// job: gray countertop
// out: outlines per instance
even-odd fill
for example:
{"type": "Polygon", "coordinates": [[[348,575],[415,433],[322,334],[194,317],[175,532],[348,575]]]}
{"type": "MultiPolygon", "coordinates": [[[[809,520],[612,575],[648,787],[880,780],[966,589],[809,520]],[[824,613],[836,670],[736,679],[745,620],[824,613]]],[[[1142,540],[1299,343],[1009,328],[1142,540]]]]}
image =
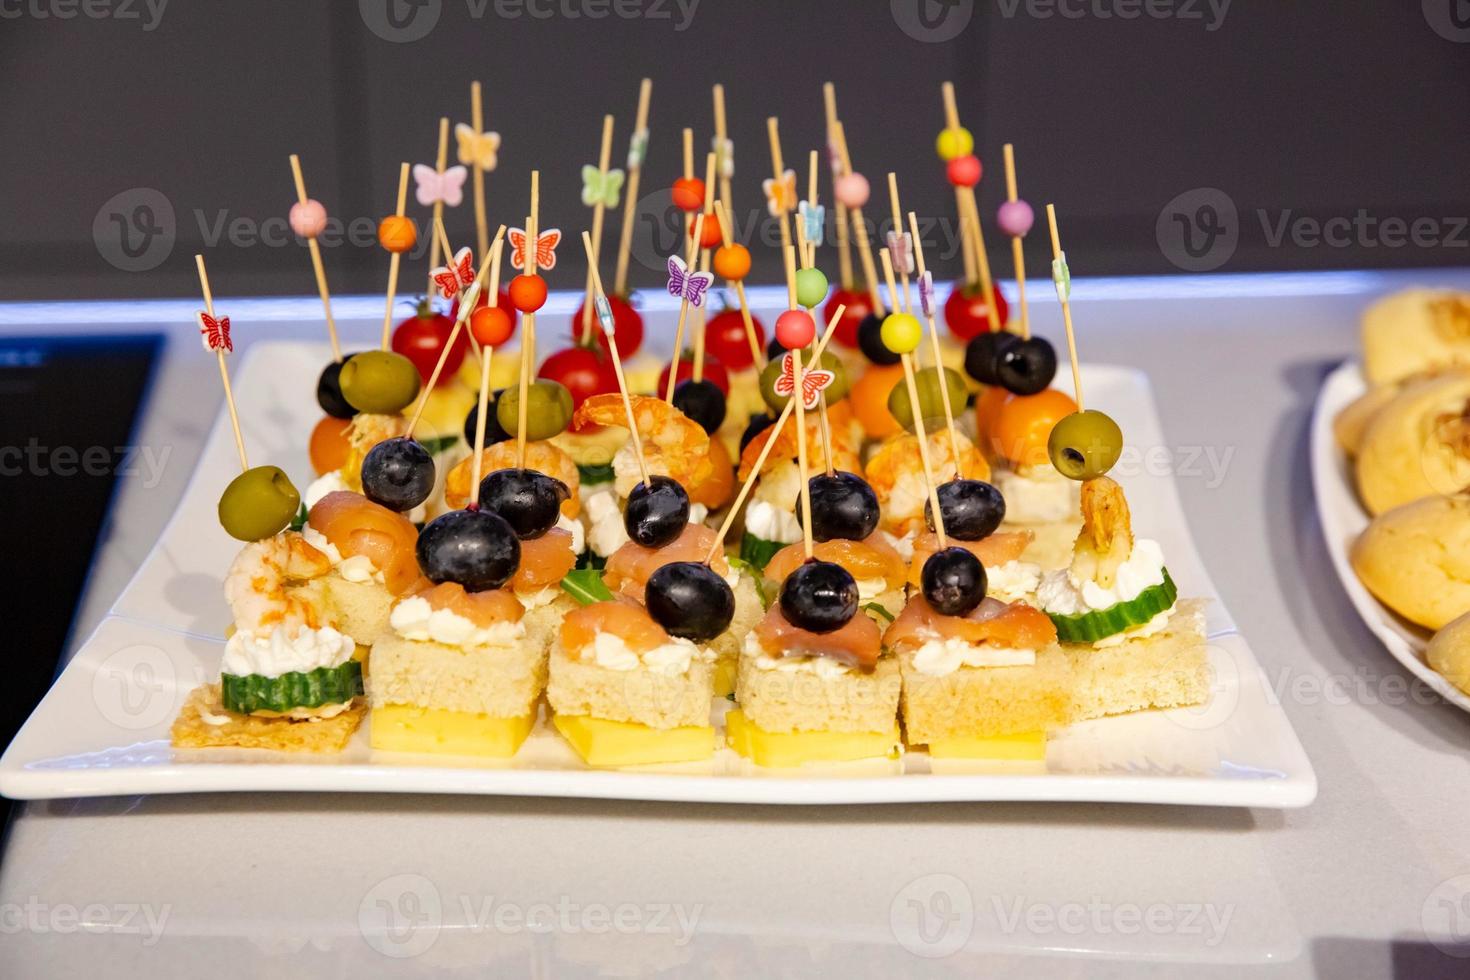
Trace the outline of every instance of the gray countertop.
{"type": "MultiPolygon", "coordinates": [[[[774,808],[477,797],[245,795],[131,797],[30,803],[19,807],[0,867],[0,973],[12,977],[143,976],[555,975],[888,976],[946,975],[1093,976],[1237,976],[1249,965],[1273,976],[1466,976],[1470,958],[1470,842],[1463,815],[1470,802],[1470,716],[1426,696],[1359,621],[1333,575],[1316,520],[1308,476],[1307,423],[1321,378],[1356,350],[1358,313],[1375,294],[1416,282],[1470,285],[1470,276],[1436,272],[1077,281],[1074,306],[1085,361],[1140,366],[1153,382],[1187,515],[1202,557],[1315,765],[1321,792],[1310,808],[1288,811],[1061,804],[774,808]]],[[[176,303],[0,305],[0,332],[161,330],[171,337],[135,441],[160,465],[123,479],[72,640],[76,647],[111,605],[177,503],[219,399],[185,299],[176,303]]],[[[314,299],[230,303],[253,337],[316,336],[314,299]]],[[[371,336],[382,300],[344,298],[336,304],[349,335],[371,336]]],[[[1033,311],[1038,330],[1056,338],[1060,319],[1054,299],[1043,296],[1033,311]]]]}

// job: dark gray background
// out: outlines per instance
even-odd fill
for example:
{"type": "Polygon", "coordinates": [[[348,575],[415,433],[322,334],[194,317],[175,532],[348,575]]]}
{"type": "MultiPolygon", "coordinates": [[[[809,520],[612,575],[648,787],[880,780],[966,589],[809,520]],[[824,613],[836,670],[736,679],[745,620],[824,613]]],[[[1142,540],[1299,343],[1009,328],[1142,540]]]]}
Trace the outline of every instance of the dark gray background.
{"type": "MultiPolygon", "coordinates": [[[[764,117],[780,115],[787,164],[804,172],[807,150],[823,145],[821,82],[834,80],[857,167],[875,182],[873,217],[888,213],[882,175],[897,169],[908,208],[947,217],[953,200],[931,146],[942,123],[939,82],[952,77],[988,173],[980,189],[985,218],[1002,198],[1000,143],[1017,143],[1023,198],[1057,202],[1077,274],[1460,264],[1470,251],[1465,163],[1470,151],[1470,31],[1457,28],[1460,0],[1366,4],[1237,0],[1221,15],[1204,0],[1063,0],[1066,16],[1053,3],[911,0],[699,0],[690,15],[673,0],[620,0],[641,18],[567,16],[610,8],[607,0],[555,0],[533,10],[505,0],[421,0],[411,27],[434,23],[424,39],[398,44],[368,29],[390,2],[406,17],[406,0],[168,1],[159,18],[140,0],[91,0],[90,13],[69,0],[5,0],[0,6],[0,168],[0,298],[187,295],[195,292],[191,254],[203,244],[221,293],[308,293],[314,290],[304,247],[206,239],[222,215],[248,229],[284,214],[294,198],[286,154],[302,154],[310,190],[335,216],[377,218],[391,209],[398,161],[433,162],[438,116],[468,121],[468,81],[485,82],[488,126],[504,134],[500,168],[488,178],[491,222],[521,223],[531,166],[543,169],[543,223],[578,232],[589,219],[578,199],[580,164],[595,161],[601,114],[615,113],[614,161],[623,159],[640,76],[655,79],[646,191],[664,190],[680,168],[679,128],[693,125],[701,160],[712,130],[710,83],[725,83],[737,160],[736,209],[746,223],[770,168],[764,117]],[[142,187],[159,190],[173,210],[176,239],[117,270],[103,254],[118,255],[115,215],[132,216],[142,187]],[[1363,208],[1370,219],[1420,221],[1420,243],[1395,244],[1360,226],[1331,244],[1270,237],[1283,218],[1352,219],[1363,208]],[[1180,225],[1222,198],[1199,189],[1223,191],[1222,233],[1197,263],[1180,250],[1180,225]],[[922,3],[940,36],[964,25],[951,40],[927,40],[913,13],[922,3]]],[[[387,258],[374,244],[327,248],[328,272],[336,292],[381,291],[387,258]]],[[[553,288],[580,287],[582,262],[568,243],[553,288]]],[[[452,238],[468,241],[473,213],[468,203],[449,218],[452,238]]],[[[757,279],[779,275],[775,251],[757,248],[757,279]]],[[[990,230],[997,273],[1010,276],[1010,259],[990,230]]],[[[1033,234],[1027,252],[1040,273],[1045,236],[1033,234]]],[[[636,282],[654,283],[654,272],[634,265],[636,282]]]]}

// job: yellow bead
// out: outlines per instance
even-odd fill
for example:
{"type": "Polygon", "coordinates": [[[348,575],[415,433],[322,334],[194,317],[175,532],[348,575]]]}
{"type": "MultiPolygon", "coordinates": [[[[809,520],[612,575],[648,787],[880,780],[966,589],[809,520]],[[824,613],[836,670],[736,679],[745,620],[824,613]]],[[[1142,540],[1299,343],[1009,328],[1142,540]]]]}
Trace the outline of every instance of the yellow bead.
{"type": "Polygon", "coordinates": [[[880,336],[883,343],[890,351],[899,354],[912,353],[918,346],[922,338],[923,327],[915,316],[905,313],[890,313],[881,324],[880,336]]]}
{"type": "Polygon", "coordinates": [[[940,158],[947,161],[972,154],[974,146],[974,139],[969,130],[960,127],[955,129],[946,129],[941,131],[936,139],[936,150],[940,158]]]}

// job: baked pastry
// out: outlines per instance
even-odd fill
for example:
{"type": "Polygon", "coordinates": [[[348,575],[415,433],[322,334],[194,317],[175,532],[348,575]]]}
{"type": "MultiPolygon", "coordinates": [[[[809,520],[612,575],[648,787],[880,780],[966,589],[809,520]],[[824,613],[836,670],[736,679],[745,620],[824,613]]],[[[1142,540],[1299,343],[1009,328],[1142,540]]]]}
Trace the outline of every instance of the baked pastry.
{"type": "Polygon", "coordinates": [[[1364,312],[1361,331],[1364,354],[1364,372],[1372,385],[1392,384],[1418,374],[1453,367],[1470,367],[1470,293],[1416,288],[1392,294],[1377,301],[1364,312]]]}
{"type": "Polygon", "coordinates": [[[1428,645],[1425,656],[1429,665],[1463,692],[1470,694],[1470,612],[1452,621],[1437,632],[1428,645]]]}
{"type": "Polygon", "coordinates": [[[1455,493],[1470,485],[1470,418],[1466,414],[1470,404],[1470,372],[1460,371],[1412,382],[1375,414],[1363,433],[1355,468],[1358,489],[1365,508],[1374,515],[1429,495],[1455,493]]]}
{"type": "Polygon", "coordinates": [[[1350,557],[1355,573],[1372,594],[1395,612],[1414,623],[1436,630],[1470,610],[1470,496],[1460,494],[1449,496],[1431,496],[1397,507],[1375,518],[1352,546],[1350,557]]]}

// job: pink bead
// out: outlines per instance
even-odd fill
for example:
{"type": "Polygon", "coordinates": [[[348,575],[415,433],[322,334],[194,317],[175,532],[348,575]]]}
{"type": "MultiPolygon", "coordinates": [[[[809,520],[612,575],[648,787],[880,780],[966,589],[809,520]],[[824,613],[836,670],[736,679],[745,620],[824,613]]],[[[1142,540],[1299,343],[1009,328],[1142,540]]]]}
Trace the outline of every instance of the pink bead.
{"type": "Polygon", "coordinates": [[[997,216],[997,223],[1002,232],[1013,237],[1023,237],[1029,233],[1034,221],[1033,208],[1023,200],[1007,201],[1000,206],[997,216]]]}
{"type": "Polygon", "coordinates": [[[289,223],[294,233],[303,238],[314,239],[325,229],[327,221],[327,213],[323,205],[315,199],[309,199],[303,202],[299,201],[292,205],[289,214],[289,223]]]}
{"type": "Polygon", "coordinates": [[[834,193],[837,200],[847,208],[854,209],[863,207],[868,201],[870,194],[870,186],[868,181],[862,174],[854,172],[839,177],[835,183],[834,193]]]}
{"type": "Polygon", "coordinates": [[[778,317],[775,324],[775,336],[779,343],[788,350],[806,347],[812,343],[816,332],[815,322],[807,312],[800,310],[788,310],[778,317]]]}
{"type": "Polygon", "coordinates": [[[964,156],[956,157],[947,163],[947,177],[954,186],[973,187],[980,181],[982,173],[982,167],[980,159],[972,154],[964,156]]]}

